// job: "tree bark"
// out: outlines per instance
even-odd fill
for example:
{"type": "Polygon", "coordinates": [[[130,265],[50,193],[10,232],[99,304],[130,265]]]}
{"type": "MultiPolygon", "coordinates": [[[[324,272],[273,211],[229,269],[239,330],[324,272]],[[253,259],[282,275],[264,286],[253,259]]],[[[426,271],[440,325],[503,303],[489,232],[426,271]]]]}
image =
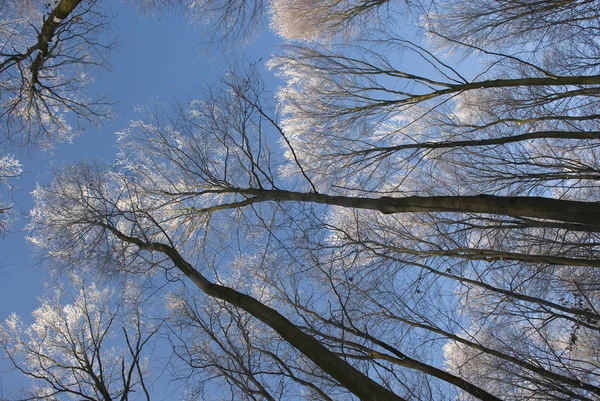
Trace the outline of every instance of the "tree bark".
{"type": "Polygon", "coordinates": [[[425,212],[456,212],[482,214],[491,214],[515,217],[523,217],[576,223],[597,228],[596,232],[600,231],[600,203],[579,201],[563,200],[541,197],[528,197],[522,196],[506,197],[484,194],[468,196],[419,196],[370,198],[360,197],[338,196],[314,193],[306,193],[276,190],[241,189],[232,191],[245,195],[251,195],[260,200],[309,202],[361,209],[374,210],[386,214],[425,212]]]}
{"type": "Polygon", "coordinates": [[[32,75],[32,79],[31,84],[34,85],[38,82],[38,77],[39,71],[43,64],[44,60],[48,57],[49,49],[49,45],[52,41],[56,31],[59,26],[69,15],[83,0],[60,0],[60,1],[44,21],[40,34],[38,36],[38,42],[31,48],[39,51],[30,68],[32,75]]]}

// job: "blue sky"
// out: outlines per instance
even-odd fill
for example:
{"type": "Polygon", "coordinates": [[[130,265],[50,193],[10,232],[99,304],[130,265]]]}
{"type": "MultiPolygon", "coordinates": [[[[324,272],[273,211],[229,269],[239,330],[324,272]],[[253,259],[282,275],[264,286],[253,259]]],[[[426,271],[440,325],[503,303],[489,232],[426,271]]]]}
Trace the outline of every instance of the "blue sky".
{"type": "MultiPolygon", "coordinates": [[[[124,2],[112,2],[107,13],[115,15],[113,31],[121,45],[108,56],[112,63],[112,71],[94,71],[95,83],[88,88],[90,95],[107,94],[119,102],[116,108],[119,116],[100,127],[88,126],[83,135],[75,139],[72,144],[57,144],[53,152],[35,152],[28,154],[17,154],[25,172],[14,184],[18,189],[11,193],[19,213],[25,217],[32,205],[31,192],[35,187],[36,182],[47,182],[51,179],[50,172],[53,166],[77,160],[95,158],[111,162],[117,153],[115,132],[127,127],[129,121],[136,118],[134,110],[137,105],[152,104],[159,101],[167,102],[188,96],[193,97],[196,89],[204,84],[217,81],[227,70],[226,53],[217,52],[203,45],[205,34],[202,27],[188,25],[183,18],[173,16],[143,17],[136,8],[124,2]]],[[[21,316],[25,322],[31,322],[31,312],[39,306],[38,297],[43,290],[46,274],[39,262],[32,254],[34,249],[25,239],[26,234],[23,230],[27,220],[23,218],[16,221],[6,238],[0,241],[0,320],[4,320],[13,312],[21,316]]],[[[244,49],[245,58],[250,61],[263,60],[259,63],[263,66],[273,49],[276,38],[266,33],[244,49]]],[[[0,360],[0,394],[9,394],[15,375],[6,373],[7,366],[0,360]]]]}

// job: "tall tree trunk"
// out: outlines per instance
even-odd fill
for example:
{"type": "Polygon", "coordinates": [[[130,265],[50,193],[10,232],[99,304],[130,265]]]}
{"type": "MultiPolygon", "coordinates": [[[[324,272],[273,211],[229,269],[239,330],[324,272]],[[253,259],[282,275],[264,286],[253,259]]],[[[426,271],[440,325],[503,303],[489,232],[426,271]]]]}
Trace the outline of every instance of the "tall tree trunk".
{"type": "Polygon", "coordinates": [[[522,196],[506,197],[482,194],[470,196],[420,196],[371,198],[327,195],[315,193],[305,193],[275,190],[242,189],[231,191],[255,197],[257,201],[263,200],[309,202],[334,205],[338,206],[379,211],[385,214],[424,212],[458,212],[482,214],[492,214],[516,217],[523,217],[582,224],[588,229],[593,226],[596,232],[600,231],[600,203],[579,201],[563,200],[541,197],[528,197],[522,196]]]}

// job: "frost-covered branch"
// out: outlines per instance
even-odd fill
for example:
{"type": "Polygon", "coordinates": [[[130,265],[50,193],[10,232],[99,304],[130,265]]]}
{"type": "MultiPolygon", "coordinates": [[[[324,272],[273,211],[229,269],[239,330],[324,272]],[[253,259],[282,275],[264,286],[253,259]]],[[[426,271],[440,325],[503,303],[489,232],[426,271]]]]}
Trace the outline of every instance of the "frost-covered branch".
{"type": "Polygon", "coordinates": [[[88,74],[91,67],[107,66],[107,61],[104,57],[106,50],[113,46],[103,36],[110,19],[103,14],[98,1],[84,2],[80,0],[61,0],[46,4],[46,10],[35,4],[22,5],[12,1],[6,2],[2,16],[2,28],[0,32],[0,99],[2,106],[0,120],[4,128],[4,139],[17,146],[34,146],[51,147],[53,141],[68,141],[78,134],[77,128],[73,128],[67,121],[69,112],[75,116],[77,122],[90,121],[98,124],[111,115],[111,102],[105,98],[89,99],[84,93],[84,87],[94,79],[88,74]]]}
{"type": "Polygon", "coordinates": [[[148,372],[143,352],[160,326],[144,320],[140,310],[139,299],[132,288],[122,299],[110,287],[102,287],[73,275],[73,290],[57,285],[54,291],[42,299],[40,307],[33,312],[34,322],[30,325],[25,324],[18,316],[13,315],[0,326],[0,347],[13,367],[30,381],[30,393],[20,395],[22,400],[65,400],[74,397],[80,399],[124,400],[129,398],[144,385],[144,376],[148,372]],[[112,346],[113,337],[123,335],[128,347],[122,348],[112,346]]]}
{"type": "MultiPolygon", "coordinates": [[[[12,155],[4,155],[0,157],[0,193],[4,193],[6,188],[11,189],[13,186],[13,180],[19,177],[22,172],[21,165],[12,155]]],[[[13,211],[13,205],[9,203],[0,202],[0,235],[4,235],[7,228],[10,224],[10,218],[13,211]]]]}

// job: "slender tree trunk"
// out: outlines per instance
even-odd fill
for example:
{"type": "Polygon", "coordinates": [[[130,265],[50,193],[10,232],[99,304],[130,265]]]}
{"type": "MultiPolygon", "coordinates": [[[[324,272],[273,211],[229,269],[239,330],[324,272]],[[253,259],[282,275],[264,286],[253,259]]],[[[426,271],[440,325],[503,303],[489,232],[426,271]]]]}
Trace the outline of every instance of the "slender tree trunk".
{"type": "Polygon", "coordinates": [[[545,264],[569,266],[600,267],[600,260],[565,257],[549,255],[526,254],[522,253],[501,251],[492,249],[461,248],[440,250],[430,249],[423,250],[400,247],[393,247],[373,242],[375,246],[388,248],[400,253],[421,256],[441,256],[471,260],[481,260],[489,262],[499,260],[510,260],[536,264],[545,264]]]}

